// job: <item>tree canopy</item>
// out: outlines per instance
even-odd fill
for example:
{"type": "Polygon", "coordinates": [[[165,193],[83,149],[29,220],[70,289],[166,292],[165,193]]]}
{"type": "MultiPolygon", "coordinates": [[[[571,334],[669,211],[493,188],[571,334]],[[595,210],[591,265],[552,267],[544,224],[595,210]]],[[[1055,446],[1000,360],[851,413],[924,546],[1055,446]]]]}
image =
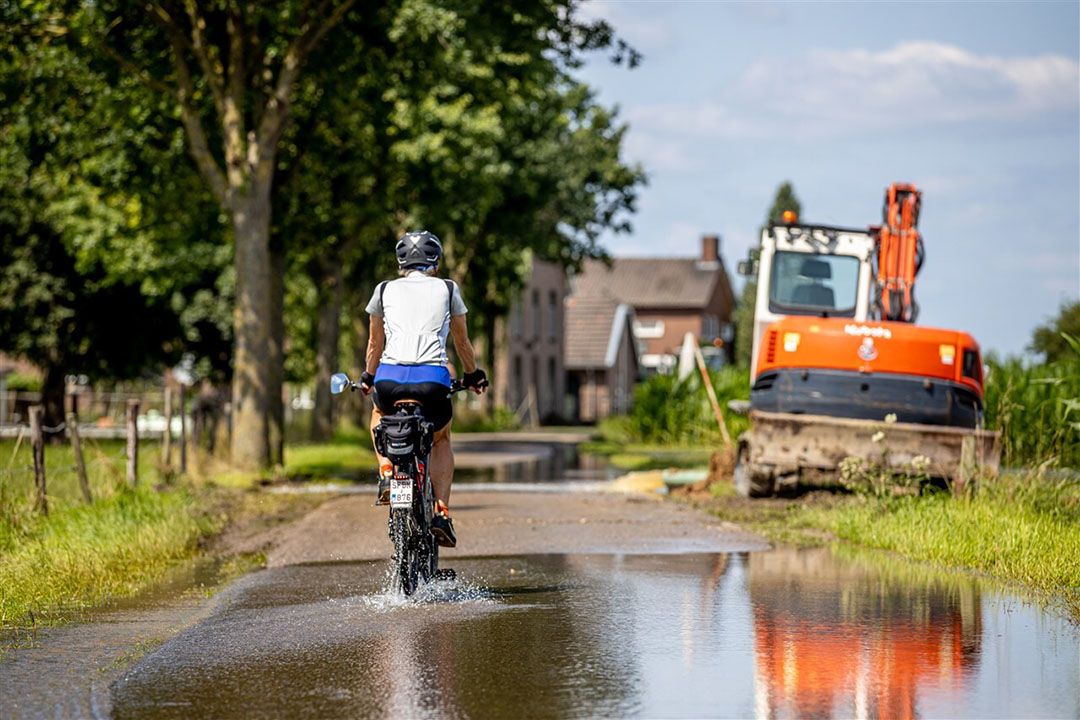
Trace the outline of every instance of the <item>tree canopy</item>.
{"type": "Polygon", "coordinates": [[[1076,353],[1074,343],[1080,340],[1080,300],[1062,303],[1056,317],[1036,327],[1033,333],[1030,349],[1036,353],[1042,354],[1046,362],[1053,362],[1066,358],[1074,357],[1076,353]],[[1074,342],[1070,343],[1069,338],[1074,342]]]}
{"type": "Polygon", "coordinates": [[[228,339],[213,322],[217,303],[207,303],[200,294],[219,277],[221,232],[193,173],[186,168],[180,138],[148,120],[143,109],[152,99],[140,85],[105,73],[77,56],[61,29],[30,22],[9,5],[2,8],[6,52],[0,64],[0,258],[0,350],[32,359],[43,371],[47,423],[54,424],[63,418],[64,375],[81,373],[96,379],[123,379],[175,360],[189,348],[227,368],[228,339]]]}
{"type": "MultiPolygon", "coordinates": [[[[6,315],[5,349],[64,368],[91,364],[99,331],[79,344],[39,330],[69,316],[78,328],[92,328],[90,292],[151,326],[124,358],[133,373],[150,370],[192,354],[206,375],[233,383],[234,462],[256,468],[268,462],[283,370],[300,379],[336,360],[343,307],[353,307],[393,268],[392,241],[404,229],[425,226],[445,239],[448,270],[463,282],[476,318],[503,313],[520,282],[525,251],[570,266],[603,252],[596,239],[607,229],[626,230],[643,173],[619,159],[625,126],[573,74],[585,57],[599,52],[633,67],[640,59],[605,22],[579,18],[576,0],[553,0],[516,6],[448,0],[392,0],[371,4],[332,0],[261,3],[225,0],[204,3],[44,0],[2,8],[14,51],[0,69],[3,90],[2,187],[7,244],[2,282],[38,310],[6,315]],[[29,339],[73,348],[73,355],[51,359],[29,339]]],[[[120,375],[122,365],[101,364],[120,375]]]]}

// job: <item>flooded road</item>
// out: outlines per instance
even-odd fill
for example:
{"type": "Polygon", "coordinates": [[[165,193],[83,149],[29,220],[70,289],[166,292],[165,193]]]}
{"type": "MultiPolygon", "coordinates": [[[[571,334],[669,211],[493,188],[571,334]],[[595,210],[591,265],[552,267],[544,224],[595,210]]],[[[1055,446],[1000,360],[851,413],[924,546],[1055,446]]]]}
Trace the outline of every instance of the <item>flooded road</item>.
{"type": "Polygon", "coordinates": [[[112,711],[118,718],[261,717],[583,717],[588,716],[725,717],[1080,717],[1080,632],[1071,622],[963,577],[940,575],[905,564],[881,564],[881,557],[843,557],[830,550],[784,550],[744,553],[538,555],[455,559],[460,580],[430,586],[418,601],[386,593],[383,561],[275,567],[243,578],[226,591],[213,615],[172,639],[124,674],[111,688],[112,711]]]}
{"type": "Polygon", "coordinates": [[[562,448],[539,450],[531,444],[487,446],[478,441],[460,451],[475,460],[452,496],[460,546],[443,554],[443,565],[458,570],[458,580],[432,584],[411,600],[389,592],[385,508],[372,507],[371,484],[351,486],[299,519],[275,530],[266,569],[241,577],[207,600],[205,590],[157,592],[93,615],[93,622],[39,630],[30,645],[0,656],[0,719],[51,717],[181,718],[516,717],[1080,717],[1080,628],[1063,616],[964,574],[935,571],[877,553],[836,550],[771,549],[765,539],[679,503],[595,490],[608,484],[609,469],[562,448]],[[485,468],[483,459],[498,451],[506,464],[485,468]]]}

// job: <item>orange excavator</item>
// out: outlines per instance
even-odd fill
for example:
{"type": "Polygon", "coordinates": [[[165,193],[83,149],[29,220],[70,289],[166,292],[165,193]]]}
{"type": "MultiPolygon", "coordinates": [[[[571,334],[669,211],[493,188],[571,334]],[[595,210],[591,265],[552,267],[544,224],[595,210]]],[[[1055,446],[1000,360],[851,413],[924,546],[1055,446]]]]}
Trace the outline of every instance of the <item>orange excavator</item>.
{"type": "Polygon", "coordinates": [[[916,278],[926,254],[917,226],[922,194],[913,184],[895,183],[886,190],[882,226],[850,228],[800,223],[793,212],[764,228],[757,256],[739,264],[742,273],[757,276],[750,404],[751,429],[740,438],[734,479],[741,494],[759,498],[796,485],[807,476],[835,473],[846,458],[854,457],[889,470],[964,483],[979,472],[996,472],[1000,453],[997,434],[982,430],[983,368],[978,343],[966,332],[913,325],[919,311],[914,294],[916,278]]]}

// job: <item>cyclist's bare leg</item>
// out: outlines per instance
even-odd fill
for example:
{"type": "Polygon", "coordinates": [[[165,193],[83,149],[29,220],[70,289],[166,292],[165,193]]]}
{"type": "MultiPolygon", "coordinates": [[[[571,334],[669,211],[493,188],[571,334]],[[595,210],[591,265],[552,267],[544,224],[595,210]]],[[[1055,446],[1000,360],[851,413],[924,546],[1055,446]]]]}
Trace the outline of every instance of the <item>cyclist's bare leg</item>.
{"type": "Polygon", "coordinates": [[[431,455],[431,474],[433,489],[437,500],[441,501],[449,507],[449,499],[454,470],[454,457],[450,439],[450,423],[435,433],[431,455]]]}
{"type": "MultiPolygon", "coordinates": [[[[375,448],[374,433],[376,427],[382,419],[383,415],[377,406],[373,405],[372,409],[370,422],[369,426],[372,439],[372,447],[375,448]]],[[[389,460],[376,452],[375,453],[377,458],[378,466],[380,469],[389,464],[389,460]]]]}

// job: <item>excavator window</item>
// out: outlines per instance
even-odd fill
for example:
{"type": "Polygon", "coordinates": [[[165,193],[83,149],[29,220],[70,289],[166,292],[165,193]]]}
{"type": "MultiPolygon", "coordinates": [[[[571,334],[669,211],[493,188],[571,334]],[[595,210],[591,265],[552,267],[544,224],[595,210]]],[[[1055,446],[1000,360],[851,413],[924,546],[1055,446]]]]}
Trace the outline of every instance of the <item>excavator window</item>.
{"type": "Polygon", "coordinates": [[[964,349],[962,359],[962,375],[972,379],[977,383],[982,384],[982,370],[979,355],[976,351],[969,349],[964,349]]]}
{"type": "Polygon", "coordinates": [[[820,315],[842,317],[853,317],[856,309],[858,278],[860,266],[857,258],[843,255],[820,255],[796,252],[778,251],[774,256],[770,292],[770,310],[777,313],[807,315],[820,315]]]}

